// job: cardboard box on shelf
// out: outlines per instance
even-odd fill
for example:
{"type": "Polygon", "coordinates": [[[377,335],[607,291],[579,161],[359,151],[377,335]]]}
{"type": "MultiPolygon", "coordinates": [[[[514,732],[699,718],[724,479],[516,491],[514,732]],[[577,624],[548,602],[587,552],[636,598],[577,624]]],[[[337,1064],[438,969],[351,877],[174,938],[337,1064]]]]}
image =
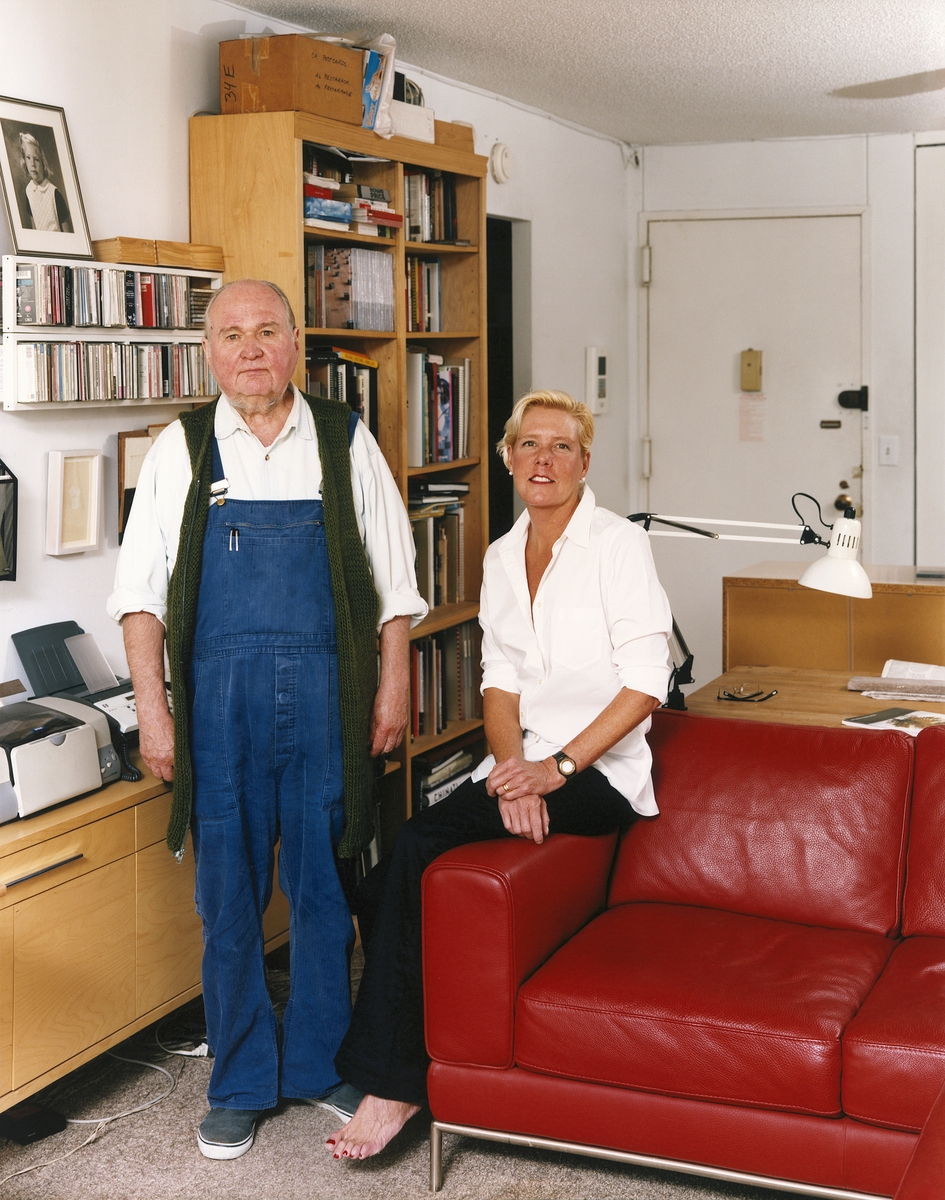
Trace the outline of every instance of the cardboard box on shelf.
{"type": "Polygon", "coordinates": [[[466,122],[444,122],[437,120],[434,122],[436,145],[464,151],[470,153],[475,153],[474,140],[474,128],[466,122]]]}
{"type": "Polygon", "coordinates": [[[224,268],[222,248],[185,242],[123,237],[122,236],[93,242],[93,252],[97,261],[144,266],[161,266],[223,272],[224,268]]]}
{"type": "Polygon", "coordinates": [[[155,244],[156,248],[156,264],[171,267],[190,267],[196,269],[222,272],[224,268],[222,247],[203,245],[194,243],[157,240],[155,244]]]}
{"type": "Polygon", "coordinates": [[[108,239],[93,241],[92,246],[95,259],[102,262],[110,262],[135,265],[157,265],[155,243],[154,239],[148,239],[118,236],[108,239]]]}
{"type": "Polygon", "coordinates": [[[357,125],[362,122],[363,52],[298,34],[255,37],[220,42],[220,105],[222,114],[288,110],[302,111],[357,125]]]}

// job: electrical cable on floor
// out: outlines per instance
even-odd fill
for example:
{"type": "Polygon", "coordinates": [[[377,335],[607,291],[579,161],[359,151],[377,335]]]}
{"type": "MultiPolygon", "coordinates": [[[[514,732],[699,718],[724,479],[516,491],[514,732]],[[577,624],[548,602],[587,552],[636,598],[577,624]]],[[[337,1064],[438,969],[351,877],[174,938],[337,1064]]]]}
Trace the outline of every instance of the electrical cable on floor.
{"type": "Polygon", "coordinates": [[[176,1077],[162,1066],[139,1059],[134,1059],[119,1055],[110,1050],[105,1053],[110,1057],[124,1062],[141,1065],[160,1072],[168,1077],[171,1081],[171,1086],[159,1096],[143,1104],[112,1116],[87,1119],[67,1119],[69,1124],[108,1124],[147,1109],[167,1098],[175,1090],[184,1066],[182,1063],[176,1077]]]}
{"type": "Polygon", "coordinates": [[[166,1075],[171,1082],[170,1087],[156,1097],[143,1104],[111,1116],[86,1119],[66,1119],[69,1125],[95,1125],[96,1127],[84,1141],[58,1157],[44,1162],[37,1163],[12,1173],[0,1179],[0,1187],[13,1178],[63,1161],[79,1150],[89,1145],[99,1137],[110,1124],[125,1117],[144,1111],[170,1096],[176,1088],[186,1063],[181,1064],[176,1076],[161,1066],[138,1059],[132,1059],[109,1050],[105,1054],[117,1060],[147,1067],[166,1075]]]}

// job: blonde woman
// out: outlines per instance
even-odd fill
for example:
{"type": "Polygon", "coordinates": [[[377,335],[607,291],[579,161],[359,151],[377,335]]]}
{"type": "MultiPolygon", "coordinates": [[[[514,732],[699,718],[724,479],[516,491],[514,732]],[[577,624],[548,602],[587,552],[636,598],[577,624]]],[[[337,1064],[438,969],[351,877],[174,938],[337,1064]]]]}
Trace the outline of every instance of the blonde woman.
{"type": "Polygon", "coordinates": [[[447,849],[472,842],[514,836],[538,843],[557,832],[590,836],[609,832],[631,821],[635,813],[656,814],[645,733],[651,712],[665,699],[669,670],[670,609],[654,568],[646,535],[626,520],[598,506],[586,481],[594,423],[588,407],[561,391],[534,391],[518,400],[498,448],[526,508],[519,521],[486,553],[481,601],[484,725],[491,752],[468,781],[437,805],[420,811],[401,830],[391,857],[366,879],[376,916],[360,908],[363,933],[371,926],[365,970],[351,1026],[335,1062],[350,1091],[365,1092],[352,1120],[327,1139],[335,1158],[366,1158],[381,1150],[425,1101],[426,1055],[423,1036],[420,883],[425,867],[447,849]]]}

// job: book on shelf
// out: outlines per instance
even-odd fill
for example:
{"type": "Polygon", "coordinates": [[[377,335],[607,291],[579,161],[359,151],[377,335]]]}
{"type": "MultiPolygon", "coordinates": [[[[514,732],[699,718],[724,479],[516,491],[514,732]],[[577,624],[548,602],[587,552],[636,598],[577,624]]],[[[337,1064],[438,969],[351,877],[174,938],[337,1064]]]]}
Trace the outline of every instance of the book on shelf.
{"type": "Polygon", "coordinates": [[[305,217],[304,221],[305,227],[327,230],[334,232],[346,232],[350,231],[350,223],[311,217],[305,217]]]}
{"type": "Polygon", "coordinates": [[[481,647],[481,633],[478,621],[473,620],[413,641],[411,645],[411,668],[412,694],[411,733],[414,738],[442,733],[450,722],[481,719],[482,714],[481,697],[479,691],[481,679],[480,651],[481,647]]]}
{"type": "Polygon", "coordinates": [[[458,238],[455,176],[449,172],[406,167],[404,172],[405,188],[405,222],[408,232],[408,240],[420,242],[438,242],[460,244],[458,238]]]}
{"type": "Polygon", "coordinates": [[[303,141],[303,171],[306,176],[311,175],[319,177],[319,181],[326,179],[341,184],[354,182],[349,157],[336,147],[303,141]]]}
{"type": "Polygon", "coordinates": [[[431,608],[444,604],[458,603],[465,600],[465,511],[462,501],[424,505],[421,509],[411,505],[408,513],[415,541],[418,590],[431,608]]]}
{"type": "Polygon", "coordinates": [[[358,413],[372,434],[377,435],[377,361],[352,349],[310,342],[306,348],[306,389],[309,394],[342,401],[358,413]]]}
{"type": "Polygon", "coordinates": [[[447,364],[443,357],[420,347],[408,346],[406,382],[408,465],[414,467],[466,458],[468,454],[470,377],[471,363],[469,359],[447,364]]]}
{"type": "Polygon", "coordinates": [[[352,205],[346,202],[306,195],[304,197],[304,218],[307,220],[315,218],[325,221],[349,223],[352,218],[352,205]]]}
{"type": "Polygon", "coordinates": [[[309,246],[306,276],[306,311],[315,321],[309,328],[340,328],[388,331],[394,330],[394,309],[393,258],[388,252],[347,245],[343,246],[309,246]]]}
{"type": "Polygon", "coordinates": [[[483,757],[484,751],[483,733],[481,729],[476,729],[428,752],[415,756],[412,761],[412,789],[413,811],[426,807],[446,797],[471,775],[473,769],[483,757]]]}
{"type": "Polygon", "coordinates": [[[17,374],[17,402],[21,404],[133,399],[198,398],[218,395],[219,389],[210,371],[200,343],[126,343],[82,341],[22,342],[16,344],[17,374]]]}
{"type": "Polygon", "coordinates": [[[74,266],[18,261],[16,267],[17,322],[21,325],[186,329],[200,324],[212,290],[204,280],[195,283],[188,275],[93,266],[74,266]],[[202,309],[198,300],[196,321],[192,294],[195,290],[207,296],[202,309]]]}
{"type": "Polygon", "coordinates": [[[407,280],[406,297],[408,332],[441,332],[442,326],[440,288],[440,259],[423,259],[410,256],[407,261],[407,280]]]}
{"type": "Polygon", "coordinates": [[[388,189],[365,184],[351,184],[338,184],[338,198],[350,201],[357,199],[362,199],[370,202],[390,204],[391,194],[388,189]]]}

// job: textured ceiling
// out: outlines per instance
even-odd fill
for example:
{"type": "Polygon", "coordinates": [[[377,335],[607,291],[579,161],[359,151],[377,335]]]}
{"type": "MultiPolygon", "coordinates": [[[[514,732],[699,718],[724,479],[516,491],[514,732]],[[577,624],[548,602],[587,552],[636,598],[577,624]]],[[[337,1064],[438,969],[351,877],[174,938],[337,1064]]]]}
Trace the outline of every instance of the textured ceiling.
{"type": "Polygon", "coordinates": [[[474,0],[331,0],[242,0],[243,7],[314,30],[338,32],[354,29],[395,34],[399,60],[517,100],[634,144],[653,144],[871,132],[941,130],[945,122],[945,0],[574,0],[474,0]]]}

